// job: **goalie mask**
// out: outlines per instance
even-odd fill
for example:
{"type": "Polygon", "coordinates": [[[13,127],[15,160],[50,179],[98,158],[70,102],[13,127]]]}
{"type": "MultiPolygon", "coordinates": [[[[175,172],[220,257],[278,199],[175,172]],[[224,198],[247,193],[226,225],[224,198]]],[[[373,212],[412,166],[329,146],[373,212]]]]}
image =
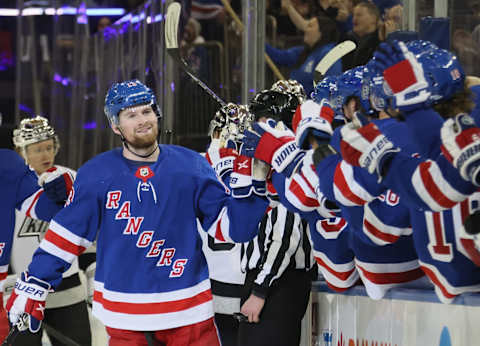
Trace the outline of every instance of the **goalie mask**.
{"type": "Polygon", "coordinates": [[[290,80],[280,80],[274,83],[271,88],[270,90],[275,91],[286,94],[292,94],[297,97],[299,104],[304,103],[307,97],[303,87],[298,81],[289,79],[290,80]]]}
{"type": "Polygon", "coordinates": [[[271,118],[278,122],[281,121],[289,128],[291,128],[293,115],[297,107],[300,103],[298,98],[293,93],[283,93],[272,90],[265,90],[260,92],[250,101],[249,108],[250,112],[254,115],[256,121],[262,117],[271,118]]]}
{"type": "Polygon", "coordinates": [[[238,105],[233,103],[229,103],[219,109],[210,123],[208,135],[210,136],[212,140],[215,140],[214,135],[216,131],[220,132],[219,137],[221,147],[224,147],[227,140],[232,140],[236,142],[240,142],[243,135],[244,130],[248,129],[253,121],[253,116],[249,111],[247,105],[238,105]]]}
{"type": "Polygon", "coordinates": [[[138,79],[113,84],[108,91],[105,98],[105,102],[104,111],[107,117],[112,124],[118,125],[118,116],[121,111],[128,108],[140,105],[150,105],[155,113],[156,113],[158,118],[161,118],[161,112],[156,101],[153,91],[138,80],[138,79]]]}
{"type": "Polygon", "coordinates": [[[22,151],[23,156],[25,156],[25,150],[29,145],[48,140],[53,138],[55,150],[55,154],[57,153],[60,147],[59,140],[53,128],[49,123],[47,119],[41,116],[37,116],[33,118],[26,118],[21,121],[19,127],[13,131],[13,140],[14,146],[22,151]]]}

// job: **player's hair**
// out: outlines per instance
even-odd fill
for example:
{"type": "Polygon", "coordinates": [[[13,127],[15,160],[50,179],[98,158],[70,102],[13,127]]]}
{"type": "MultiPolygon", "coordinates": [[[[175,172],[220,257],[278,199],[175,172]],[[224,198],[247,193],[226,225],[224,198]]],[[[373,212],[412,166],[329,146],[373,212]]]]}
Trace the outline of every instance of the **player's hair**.
{"type": "Polygon", "coordinates": [[[433,109],[437,112],[444,118],[449,118],[454,116],[460,113],[471,113],[475,105],[473,99],[473,94],[469,88],[465,85],[463,89],[455,93],[449,98],[441,101],[434,105],[433,104],[433,109]]]}

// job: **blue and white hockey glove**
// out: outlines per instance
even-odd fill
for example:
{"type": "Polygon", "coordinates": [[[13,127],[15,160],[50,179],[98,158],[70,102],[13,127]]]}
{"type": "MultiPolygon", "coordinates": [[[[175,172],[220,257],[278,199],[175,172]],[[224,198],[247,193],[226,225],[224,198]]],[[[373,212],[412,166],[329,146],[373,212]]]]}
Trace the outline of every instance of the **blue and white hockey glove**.
{"type": "Polygon", "coordinates": [[[10,322],[12,325],[16,324],[23,315],[28,314],[28,328],[33,333],[40,331],[41,322],[44,318],[45,302],[47,295],[51,290],[50,284],[44,281],[30,275],[26,272],[21,273],[21,277],[17,279],[14,289],[6,304],[6,308],[10,322]]]}
{"type": "Polygon", "coordinates": [[[73,183],[74,179],[71,173],[65,169],[54,167],[52,167],[46,171],[47,172],[42,173],[38,179],[38,184],[43,187],[44,191],[48,198],[55,202],[59,204],[64,204],[73,188],[73,183]]]}
{"type": "Polygon", "coordinates": [[[308,141],[309,134],[313,135],[319,144],[329,142],[333,132],[331,124],[334,117],[334,111],[325,99],[319,103],[309,100],[298,106],[295,112],[292,122],[292,126],[296,136],[296,143],[298,147],[305,150],[309,149],[310,145],[308,141]]]}
{"type": "Polygon", "coordinates": [[[441,150],[445,157],[451,162],[453,166],[457,168],[461,176],[466,180],[472,182],[475,186],[480,186],[480,128],[476,127],[472,117],[466,114],[460,114],[452,118],[448,119],[443,125],[441,129],[441,135],[442,143],[441,150]]]}
{"type": "Polygon", "coordinates": [[[252,192],[260,196],[265,196],[267,192],[266,189],[266,177],[270,169],[268,165],[256,159],[242,155],[238,155],[234,162],[234,167],[230,179],[230,187],[232,191],[232,195],[237,198],[242,198],[250,196],[252,192]]]}
{"type": "Polygon", "coordinates": [[[422,106],[428,101],[431,94],[429,90],[422,65],[417,59],[413,53],[409,51],[405,44],[400,41],[393,41],[393,43],[381,43],[374,55],[374,63],[375,67],[383,72],[384,82],[393,96],[394,103],[393,107],[401,110],[408,111],[422,106]]]}
{"type": "Polygon", "coordinates": [[[369,123],[363,127],[357,128],[353,122],[343,126],[340,131],[342,137],[340,145],[342,157],[348,163],[354,166],[359,166],[368,170],[371,174],[376,173],[380,182],[385,172],[385,165],[394,153],[401,150],[394,147],[392,143],[378,128],[374,123],[369,123]]]}
{"type": "Polygon", "coordinates": [[[206,158],[209,163],[213,168],[218,176],[223,179],[224,175],[229,172],[233,170],[233,163],[238,153],[236,152],[235,148],[229,147],[220,147],[216,142],[212,141],[208,149],[206,154],[206,158]]]}
{"type": "Polygon", "coordinates": [[[296,146],[294,133],[287,129],[278,129],[277,123],[273,119],[268,119],[266,123],[260,122],[254,123],[251,130],[245,130],[243,140],[242,138],[243,145],[241,150],[241,154],[247,156],[256,158],[270,165],[274,170],[287,176],[290,176],[305,153],[296,146]]]}

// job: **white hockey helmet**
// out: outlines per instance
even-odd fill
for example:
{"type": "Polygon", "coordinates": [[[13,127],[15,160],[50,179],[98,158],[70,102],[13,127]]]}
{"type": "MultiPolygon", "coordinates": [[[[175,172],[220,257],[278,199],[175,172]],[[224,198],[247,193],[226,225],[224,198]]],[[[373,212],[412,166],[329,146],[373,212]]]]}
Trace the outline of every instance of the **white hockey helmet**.
{"type": "Polygon", "coordinates": [[[24,152],[27,146],[40,142],[51,139],[53,139],[55,148],[55,154],[57,153],[60,147],[59,139],[55,132],[53,128],[49,123],[47,119],[41,116],[37,116],[33,118],[28,118],[22,119],[18,128],[13,131],[13,140],[14,146],[24,152]]]}

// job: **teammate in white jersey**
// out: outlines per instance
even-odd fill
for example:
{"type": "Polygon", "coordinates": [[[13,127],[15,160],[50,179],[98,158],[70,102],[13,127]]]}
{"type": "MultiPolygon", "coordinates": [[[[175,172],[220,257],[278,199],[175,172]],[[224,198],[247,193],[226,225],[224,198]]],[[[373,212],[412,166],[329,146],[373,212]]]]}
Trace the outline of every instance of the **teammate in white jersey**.
{"type": "MultiPolygon", "coordinates": [[[[46,300],[45,319],[47,324],[82,345],[91,345],[91,335],[86,300],[86,290],[80,281],[78,260],[74,260],[70,268],[63,275],[62,283],[46,300]]],[[[24,158],[26,162],[36,173],[40,177],[47,171],[57,170],[70,173],[74,178],[76,172],[68,168],[54,164],[56,155],[60,147],[58,137],[46,118],[39,116],[23,119],[18,128],[14,130],[13,139],[16,151],[24,158]]],[[[48,228],[48,222],[33,218],[26,215],[25,211],[16,210],[15,219],[15,225],[10,263],[10,270],[12,274],[8,276],[4,286],[5,298],[9,296],[19,274],[25,270],[30,262],[34,252],[38,247],[48,228]]],[[[22,333],[15,340],[15,345],[41,345],[42,332],[37,333],[22,333]]],[[[52,345],[62,345],[53,335],[49,335],[52,345]]]]}

